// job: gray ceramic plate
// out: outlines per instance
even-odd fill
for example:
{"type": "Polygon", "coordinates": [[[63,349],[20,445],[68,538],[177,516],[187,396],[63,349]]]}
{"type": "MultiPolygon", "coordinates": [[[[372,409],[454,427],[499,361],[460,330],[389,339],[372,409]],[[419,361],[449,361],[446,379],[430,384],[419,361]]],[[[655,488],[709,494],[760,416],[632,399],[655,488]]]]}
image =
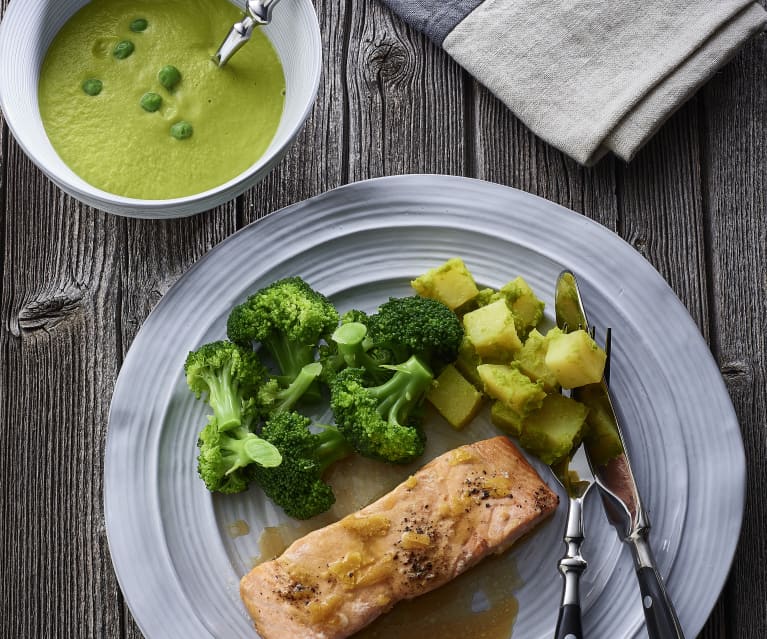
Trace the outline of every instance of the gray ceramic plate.
{"type": "MultiPolygon", "coordinates": [[[[120,585],[142,631],[150,638],[255,636],[238,595],[237,583],[259,553],[258,540],[262,527],[282,522],[285,517],[254,489],[240,496],[211,496],[196,475],[195,442],[205,411],[186,388],[181,368],[187,352],[204,342],[223,337],[228,310],[256,289],[280,277],[299,274],[341,306],[372,309],[389,295],[407,295],[409,279],[451,256],[462,256],[482,285],[499,286],[521,273],[546,302],[549,321],[555,278],[564,266],[579,275],[590,317],[596,325],[614,327],[612,389],[625,422],[635,472],[653,524],[652,543],[687,636],[697,636],[717,598],[729,569],[741,526],[745,488],[745,460],[737,421],[717,366],[687,311],[652,266],[615,234],[578,214],[520,191],[480,181],[443,176],[405,176],[356,183],[274,213],[222,242],[184,275],[152,312],[135,340],[120,372],[111,408],[105,463],[105,511],[110,548],[120,585]],[[227,526],[237,520],[247,521],[251,533],[232,539],[227,526]]],[[[643,617],[630,559],[604,517],[597,499],[586,506],[588,540],[583,550],[589,562],[583,585],[585,635],[595,637],[630,637],[643,634],[643,617]]],[[[555,564],[562,553],[563,507],[553,519],[512,552],[520,585],[515,591],[520,610],[513,635],[530,639],[552,637],[561,587],[555,564]]],[[[493,434],[492,426],[480,419],[473,432],[477,436],[493,434]]],[[[450,437],[433,436],[438,446],[451,446],[450,437]]]]}

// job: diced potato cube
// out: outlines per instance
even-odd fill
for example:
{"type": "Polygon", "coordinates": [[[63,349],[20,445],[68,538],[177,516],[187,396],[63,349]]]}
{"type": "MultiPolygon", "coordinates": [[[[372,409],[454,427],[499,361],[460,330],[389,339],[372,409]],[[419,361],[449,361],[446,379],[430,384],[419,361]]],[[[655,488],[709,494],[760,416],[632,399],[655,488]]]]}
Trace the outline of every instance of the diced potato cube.
{"type": "Polygon", "coordinates": [[[568,457],[572,449],[580,443],[584,426],[588,412],[588,408],[575,400],[565,397],[558,393],[553,393],[546,396],[540,408],[525,418],[519,440],[521,445],[547,465],[553,465],[568,457]]]}
{"type": "Polygon", "coordinates": [[[477,296],[474,301],[475,301],[478,307],[484,306],[496,300],[495,299],[496,291],[491,288],[484,288],[479,291],[477,296]]]}
{"type": "Polygon", "coordinates": [[[565,388],[573,388],[599,382],[602,378],[606,361],[606,354],[589,335],[585,330],[578,330],[570,333],[563,333],[550,339],[545,358],[545,364],[552,371],[559,382],[565,388]]]}
{"type": "Polygon", "coordinates": [[[488,364],[482,364],[476,368],[484,384],[485,391],[489,396],[502,402],[519,415],[523,416],[540,407],[546,394],[540,382],[533,382],[526,376],[518,370],[508,365],[488,364]]]}
{"type": "Polygon", "coordinates": [[[579,396],[589,407],[588,418],[583,440],[588,443],[591,460],[597,466],[605,465],[612,459],[623,453],[623,447],[616,423],[606,397],[598,385],[591,385],[579,390],[579,396]]]}
{"type": "Polygon", "coordinates": [[[501,401],[495,401],[491,407],[490,415],[492,423],[501,430],[514,437],[520,437],[523,418],[501,401]]]}
{"type": "Polygon", "coordinates": [[[526,334],[540,322],[543,316],[544,304],[535,294],[527,282],[520,276],[509,282],[498,291],[498,295],[505,299],[508,305],[512,310],[517,321],[518,334],[526,334]]]}
{"type": "Polygon", "coordinates": [[[476,351],[470,341],[465,336],[461,343],[455,365],[465,378],[469,381],[479,390],[483,390],[484,386],[477,371],[477,366],[482,363],[481,358],[477,355],[476,351]]]}
{"type": "Polygon", "coordinates": [[[439,375],[426,397],[427,399],[454,428],[461,429],[473,419],[481,408],[483,396],[453,365],[448,365],[439,375]]]}
{"type": "Polygon", "coordinates": [[[455,313],[460,317],[478,308],[486,305],[496,299],[497,292],[491,288],[484,288],[479,290],[478,294],[472,299],[455,309],[455,313]]]}
{"type": "Polygon", "coordinates": [[[514,352],[522,349],[522,343],[517,334],[513,315],[504,300],[499,300],[488,305],[466,314],[463,318],[463,322],[466,336],[471,342],[480,357],[500,361],[509,361],[514,352]]]}
{"type": "Polygon", "coordinates": [[[473,277],[463,262],[460,258],[451,258],[442,265],[428,271],[411,282],[411,285],[418,295],[439,300],[453,310],[473,299],[479,292],[473,277]]]}
{"type": "Polygon", "coordinates": [[[548,340],[537,329],[532,329],[524,343],[521,350],[516,353],[513,364],[534,381],[541,381],[545,390],[549,392],[558,390],[559,384],[556,377],[550,369],[546,366],[545,357],[548,346],[548,340]]]}

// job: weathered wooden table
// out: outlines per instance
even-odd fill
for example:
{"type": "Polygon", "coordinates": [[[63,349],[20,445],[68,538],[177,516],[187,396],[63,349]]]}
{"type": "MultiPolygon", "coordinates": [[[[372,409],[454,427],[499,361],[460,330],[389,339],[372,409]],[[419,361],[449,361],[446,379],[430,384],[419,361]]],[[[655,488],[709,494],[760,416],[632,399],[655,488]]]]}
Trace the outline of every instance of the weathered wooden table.
{"type": "Polygon", "coordinates": [[[103,454],[110,397],[122,360],[143,320],[162,295],[195,260],[236,230],[274,210],[346,183],[376,176],[409,173],[441,173],[471,176],[518,187],[572,208],[616,231],[655,265],[689,309],[721,367],[739,417],[748,458],[749,486],[743,531],[730,579],[702,635],[711,638],[767,638],[767,499],[763,498],[767,480],[767,337],[767,36],[756,38],[663,127],[653,140],[630,165],[608,158],[592,169],[582,168],[536,138],[495,99],[448,58],[373,0],[316,0],[325,49],[323,84],[308,124],[286,158],[263,184],[223,207],[192,218],[169,222],[126,220],[84,207],[55,188],[26,158],[4,125],[0,129],[0,245],[3,250],[0,408],[0,638],[140,637],[121,595],[110,563],[102,509],[103,454]]]}

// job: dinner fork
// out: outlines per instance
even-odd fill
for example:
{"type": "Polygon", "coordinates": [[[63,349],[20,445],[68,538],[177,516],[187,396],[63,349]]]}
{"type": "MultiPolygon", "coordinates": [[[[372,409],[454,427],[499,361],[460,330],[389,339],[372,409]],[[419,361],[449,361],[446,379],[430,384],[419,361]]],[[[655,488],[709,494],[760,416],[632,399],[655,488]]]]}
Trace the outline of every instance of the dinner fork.
{"type": "Polygon", "coordinates": [[[567,520],[564,537],[566,552],[559,562],[558,567],[563,577],[563,587],[555,635],[555,639],[582,639],[582,632],[580,598],[580,576],[588,566],[580,551],[584,538],[583,509],[585,499],[595,482],[588,465],[583,448],[580,445],[570,461],[551,469],[556,479],[567,493],[569,498],[567,520]]]}
{"type": "MultiPolygon", "coordinates": [[[[580,577],[587,567],[587,563],[580,552],[584,537],[583,509],[585,500],[595,482],[584,448],[579,444],[574,454],[568,459],[551,469],[555,478],[568,495],[569,502],[564,541],[566,545],[566,554],[559,560],[558,568],[563,577],[563,589],[554,639],[583,639],[580,600],[580,577]]],[[[605,376],[609,376],[610,346],[610,329],[607,329],[605,348],[606,355],[605,376]]],[[[591,338],[595,339],[595,331],[592,326],[589,331],[591,338]]],[[[562,328],[567,333],[567,324],[562,328]]]]}

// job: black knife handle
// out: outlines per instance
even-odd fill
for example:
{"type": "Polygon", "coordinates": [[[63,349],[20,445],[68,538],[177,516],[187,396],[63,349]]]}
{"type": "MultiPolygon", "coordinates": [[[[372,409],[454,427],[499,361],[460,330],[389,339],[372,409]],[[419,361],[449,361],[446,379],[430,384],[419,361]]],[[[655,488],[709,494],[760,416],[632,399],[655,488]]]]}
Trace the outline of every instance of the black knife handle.
{"type": "Polygon", "coordinates": [[[646,621],[649,639],[683,639],[684,636],[681,629],[672,604],[657,572],[653,567],[641,567],[636,570],[642,599],[642,603],[646,621]]]}
{"type": "Polygon", "coordinates": [[[581,620],[581,610],[579,604],[566,604],[560,607],[558,619],[556,628],[555,639],[583,639],[581,620]]]}
{"type": "Polygon", "coordinates": [[[663,581],[658,572],[648,537],[649,528],[643,528],[630,535],[626,540],[630,546],[638,580],[649,639],[685,639],[672,603],[666,591],[663,581]]]}

